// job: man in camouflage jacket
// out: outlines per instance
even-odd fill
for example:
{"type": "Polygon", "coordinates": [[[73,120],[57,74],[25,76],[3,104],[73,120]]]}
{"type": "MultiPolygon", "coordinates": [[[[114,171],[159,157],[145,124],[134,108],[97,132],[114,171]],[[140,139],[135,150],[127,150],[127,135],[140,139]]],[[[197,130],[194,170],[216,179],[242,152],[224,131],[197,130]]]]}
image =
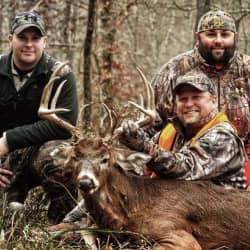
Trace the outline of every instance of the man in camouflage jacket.
{"type": "Polygon", "coordinates": [[[235,49],[238,35],[236,29],[234,20],[231,15],[221,10],[210,11],[203,15],[200,20],[195,34],[196,38],[196,43],[193,50],[184,53],[173,58],[164,65],[155,76],[152,82],[154,87],[156,108],[160,116],[160,118],[154,128],[159,131],[167,121],[167,119],[173,115],[173,88],[175,87],[177,77],[184,74],[193,69],[199,69],[207,75],[211,80],[215,87],[218,98],[218,110],[227,114],[228,118],[237,129],[239,135],[243,140],[247,151],[250,156],[250,83],[249,79],[250,69],[250,57],[240,53],[235,49]]]}
{"type": "Polygon", "coordinates": [[[140,151],[151,155],[152,159],[147,165],[149,169],[153,171],[159,176],[171,179],[171,178],[188,180],[210,180],[216,184],[230,187],[246,189],[246,179],[244,170],[245,158],[242,140],[238,137],[236,129],[232,126],[225,114],[217,111],[217,101],[215,88],[209,78],[202,72],[198,70],[193,70],[182,76],[178,76],[173,92],[174,103],[176,115],[165,127],[162,131],[158,133],[150,139],[145,131],[132,121],[125,121],[122,125],[123,132],[120,138],[121,142],[133,150],[140,151]]]}

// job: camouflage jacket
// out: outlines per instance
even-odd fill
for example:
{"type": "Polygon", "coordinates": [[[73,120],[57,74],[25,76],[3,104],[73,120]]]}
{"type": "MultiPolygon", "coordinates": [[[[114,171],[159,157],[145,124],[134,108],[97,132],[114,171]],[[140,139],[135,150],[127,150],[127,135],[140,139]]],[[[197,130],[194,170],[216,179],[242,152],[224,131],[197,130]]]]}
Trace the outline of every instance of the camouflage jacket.
{"type": "MultiPolygon", "coordinates": [[[[208,129],[193,142],[192,138],[186,139],[183,132],[181,125],[178,119],[174,119],[174,126],[177,132],[176,137],[171,152],[169,152],[169,158],[161,164],[163,166],[159,169],[159,163],[152,161],[148,165],[157,175],[172,178],[190,180],[210,180],[215,183],[220,185],[246,189],[246,179],[244,171],[245,158],[244,156],[242,140],[238,137],[230,123],[226,122],[222,122],[208,129]]],[[[160,132],[152,138],[156,142],[159,140],[160,132]]]]}
{"type": "Polygon", "coordinates": [[[167,119],[171,117],[173,112],[172,107],[172,91],[178,76],[183,75],[192,69],[199,67],[212,81],[216,88],[218,99],[218,110],[227,114],[228,118],[237,129],[240,136],[246,145],[250,143],[250,81],[249,77],[250,71],[250,56],[242,54],[236,51],[233,57],[229,62],[222,70],[217,71],[213,65],[208,65],[199,53],[196,47],[194,49],[179,55],[173,58],[165,64],[153,78],[152,82],[155,92],[155,98],[156,108],[160,116],[161,120],[158,124],[158,130],[162,129],[162,125],[166,124],[167,119]]]}

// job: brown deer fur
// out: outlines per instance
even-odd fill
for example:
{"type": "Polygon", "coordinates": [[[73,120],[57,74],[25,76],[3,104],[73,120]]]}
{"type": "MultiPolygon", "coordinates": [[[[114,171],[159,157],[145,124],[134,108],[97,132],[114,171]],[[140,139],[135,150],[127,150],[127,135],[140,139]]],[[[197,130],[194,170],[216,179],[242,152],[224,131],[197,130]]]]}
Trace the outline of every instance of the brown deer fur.
{"type": "Polygon", "coordinates": [[[193,250],[204,249],[217,249],[223,247],[226,249],[243,250],[250,249],[250,193],[246,191],[227,189],[205,181],[185,181],[162,179],[150,179],[146,177],[138,176],[124,171],[116,162],[114,151],[105,146],[100,144],[100,139],[98,142],[86,140],[78,144],[75,149],[76,155],[81,156],[78,162],[78,168],[79,174],[77,179],[81,193],[85,201],[86,207],[96,224],[101,228],[122,229],[141,234],[156,243],[154,249],[193,250]]]}

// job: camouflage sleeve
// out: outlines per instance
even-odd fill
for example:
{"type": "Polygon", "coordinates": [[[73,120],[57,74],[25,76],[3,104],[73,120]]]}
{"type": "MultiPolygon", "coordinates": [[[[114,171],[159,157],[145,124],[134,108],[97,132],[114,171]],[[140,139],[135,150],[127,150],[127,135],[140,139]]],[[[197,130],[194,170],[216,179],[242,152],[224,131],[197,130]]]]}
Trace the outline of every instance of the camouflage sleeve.
{"type": "Polygon", "coordinates": [[[155,99],[156,109],[160,116],[163,121],[166,121],[172,114],[172,93],[173,83],[175,76],[174,75],[175,68],[173,63],[169,62],[169,63],[165,64],[154,77],[152,80],[152,85],[154,89],[155,95],[155,99]]]}
{"type": "MultiPolygon", "coordinates": [[[[248,113],[250,116],[250,56],[245,55],[246,59],[244,59],[245,64],[247,68],[247,77],[248,79],[246,88],[247,94],[246,92],[248,99],[247,97],[248,101],[248,113]]],[[[249,159],[250,157],[250,131],[248,131],[248,133],[245,139],[245,148],[247,152],[249,159]]]]}
{"type": "Polygon", "coordinates": [[[169,157],[164,162],[156,158],[155,166],[152,169],[157,172],[157,169],[165,176],[181,179],[190,180],[207,179],[211,179],[215,177],[226,175],[228,173],[234,173],[243,167],[245,162],[243,151],[243,146],[240,140],[226,124],[222,124],[215,127],[199,138],[193,146],[184,146],[176,153],[167,152],[169,157]],[[157,168],[161,165],[161,170],[157,168]]]}

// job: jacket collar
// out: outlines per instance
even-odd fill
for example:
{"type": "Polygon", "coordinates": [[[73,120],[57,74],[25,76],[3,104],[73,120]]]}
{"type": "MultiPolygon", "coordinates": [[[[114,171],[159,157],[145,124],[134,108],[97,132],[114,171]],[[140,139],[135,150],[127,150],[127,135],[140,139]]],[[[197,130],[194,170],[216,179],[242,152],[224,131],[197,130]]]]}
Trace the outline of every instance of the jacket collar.
{"type": "Polygon", "coordinates": [[[194,129],[194,130],[193,134],[187,135],[187,133],[185,133],[185,129],[182,123],[177,116],[175,116],[171,118],[168,119],[169,122],[173,124],[175,128],[178,132],[178,134],[182,135],[184,137],[191,138],[202,128],[207,124],[209,124],[216,116],[220,114],[217,109],[215,109],[206,117],[201,120],[199,128],[194,129]]]}
{"type": "MultiPolygon", "coordinates": [[[[43,74],[47,74],[50,70],[49,65],[48,63],[51,58],[48,54],[44,53],[43,53],[41,58],[36,67],[32,75],[33,76],[37,76],[43,74]]],[[[8,53],[10,54],[3,55],[1,56],[0,61],[0,75],[5,75],[11,77],[12,77],[11,64],[12,52],[8,53]]]]}
{"type": "Polygon", "coordinates": [[[12,72],[11,74],[11,53],[12,55],[11,51],[10,53],[5,55],[1,55],[0,62],[0,75],[4,75],[11,76],[12,72]]]}

